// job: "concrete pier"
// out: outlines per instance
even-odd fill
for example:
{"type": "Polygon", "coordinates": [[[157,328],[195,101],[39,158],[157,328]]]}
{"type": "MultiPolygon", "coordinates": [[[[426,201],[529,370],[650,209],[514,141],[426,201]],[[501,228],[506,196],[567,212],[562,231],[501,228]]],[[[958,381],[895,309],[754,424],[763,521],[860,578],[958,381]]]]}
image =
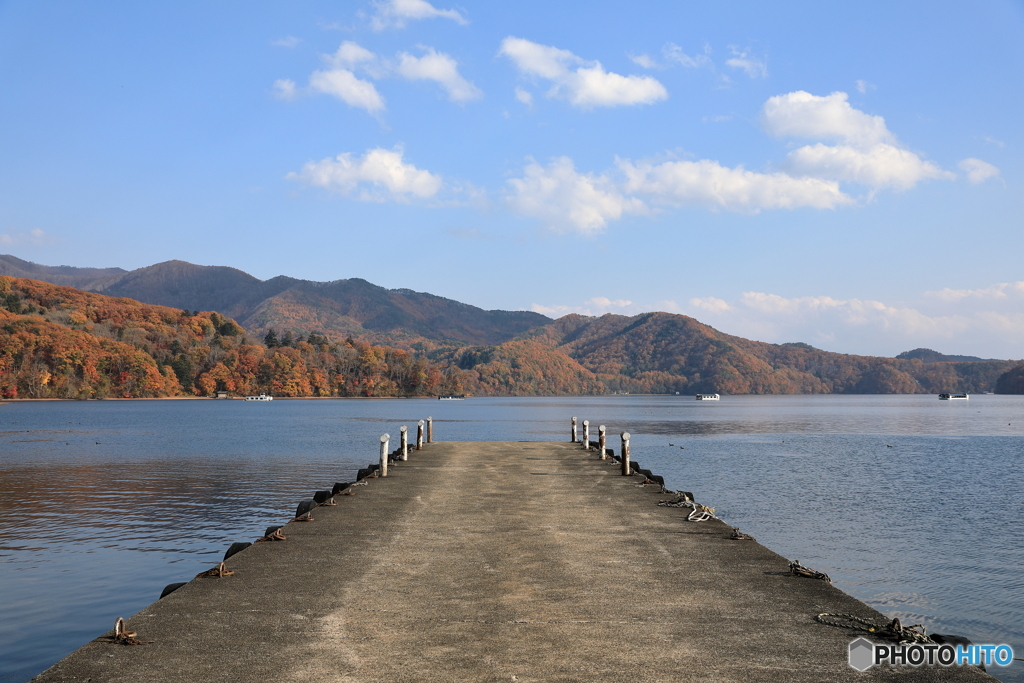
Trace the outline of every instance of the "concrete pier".
{"type": "Polygon", "coordinates": [[[689,510],[657,506],[666,496],[658,486],[638,486],[644,477],[621,476],[619,463],[583,449],[579,443],[473,443],[431,443],[391,466],[387,478],[371,478],[335,499],[338,506],[314,508],[311,522],[292,522],[282,530],[288,541],[258,543],[227,559],[232,577],[196,579],[127,620],[129,629],[154,644],[127,646],[92,641],[34,679],[38,681],[168,682],[173,681],[743,681],[947,681],[994,680],[973,667],[874,667],[860,674],[847,665],[848,644],[859,634],[815,622],[818,612],[849,613],[880,623],[886,618],[825,582],[790,575],[788,560],[751,540],[731,540],[732,528],[720,521],[687,522],[689,510]]]}

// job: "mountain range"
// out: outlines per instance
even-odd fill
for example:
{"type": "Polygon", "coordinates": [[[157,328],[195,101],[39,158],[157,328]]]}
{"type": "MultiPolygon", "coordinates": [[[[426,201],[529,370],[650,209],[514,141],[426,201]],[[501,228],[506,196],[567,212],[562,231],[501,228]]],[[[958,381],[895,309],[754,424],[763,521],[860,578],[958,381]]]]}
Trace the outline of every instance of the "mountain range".
{"type": "Polygon", "coordinates": [[[318,282],[279,276],[263,281],[238,269],[220,266],[200,266],[176,259],[131,271],[114,268],[103,269],[43,266],[0,254],[0,275],[35,279],[117,297],[129,298],[146,303],[199,311],[215,311],[232,318],[251,333],[263,335],[270,329],[308,335],[315,331],[335,338],[356,337],[379,342],[409,345],[419,342],[421,348],[443,345],[497,344],[552,321],[541,314],[524,311],[487,310],[434,295],[405,289],[387,289],[357,278],[318,282]]]}
{"type": "Polygon", "coordinates": [[[607,314],[596,318],[572,314],[555,320],[534,312],[487,310],[430,294],[404,289],[387,289],[357,278],[322,283],[280,276],[264,281],[231,267],[194,265],[183,261],[170,261],[135,270],[42,266],[9,256],[0,256],[0,275],[46,281],[111,296],[192,311],[215,311],[234,320],[250,334],[262,338],[269,329],[300,336],[323,335],[337,344],[347,339],[408,349],[442,366],[460,369],[467,389],[476,393],[512,395],[622,393],[921,393],[993,391],[999,379],[1019,362],[946,355],[927,349],[916,349],[892,358],[831,353],[803,343],[770,344],[725,334],[687,316],[658,312],[629,316],[607,314]]]}

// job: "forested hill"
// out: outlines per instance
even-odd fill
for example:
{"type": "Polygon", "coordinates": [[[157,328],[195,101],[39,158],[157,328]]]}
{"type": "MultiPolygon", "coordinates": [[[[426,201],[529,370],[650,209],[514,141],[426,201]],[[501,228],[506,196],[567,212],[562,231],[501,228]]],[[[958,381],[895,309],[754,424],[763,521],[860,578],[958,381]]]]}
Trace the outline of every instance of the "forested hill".
{"type": "Polygon", "coordinates": [[[608,390],[635,393],[715,393],[738,394],[819,393],[935,393],[959,391],[974,392],[993,391],[998,378],[1019,363],[1011,361],[953,362],[925,362],[921,360],[849,355],[823,351],[804,344],[768,344],[725,334],[686,316],[664,313],[648,313],[630,317],[609,314],[596,318],[568,315],[527,334],[530,339],[561,351],[597,376],[608,390]]]}
{"type": "Polygon", "coordinates": [[[306,335],[315,330],[337,340],[350,336],[380,343],[432,349],[439,345],[498,344],[552,320],[548,317],[529,311],[487,310],[431,294],[404,289],[387,289],[357,278],[322,283],[281,276],[263,281],[233,267],[205,266],[174,260],[130,271],[41,266],[7,256],[0,256],[0,274],[31,278],[180,309],[216,311],[235,320],[254,334],[262,335],[270,329],[306,335]]]}
{"type": "Polygon", "coordinates": [[[6,331],[0,337],[0,369],[8,396],[64,396],[208,394],[219,387],[238,394],[267,390],[279,395],[421,395],[447,392],[498,395],[563,395],[608,393],[914,393],[1024,391],[1021,372],[1006,374],[1021,362],[986,360],[916,349],[894,358],[847,355],[818,350],[804,343],[770,344],[725,334],[686,316],[663,313],[592,317],[571,315],[555,320],[530,312],[489,311],[425,293],[386,289],[356,278],[321,284],[284,277],[263,281],[236,269],[172,261],[129,272],[42,266],[4,257],[0,265],[38,271],[50,278],[79,278],[117,298],[7,276],[0,301],[6,331]],[[60,359],[68,347],[88,348],[92,364],[69,366],[60,359]],[[177,302],[174,306],[145,305],[127,294],[156,303],[177,302]],[[127,364],[133,367],[123,376],[110,369],[127,364]],[[279,335],[265,338],[271,328],[279,335]]]}
{"type": "Polygon", "coordinates": [[[210,396],[220,389],[238,395],[269,393],[278,396],[411,396],[462,392],[461,371],[432,363],[405,350],[353,341],[335,343],[318,334],[294,338],[286,345],[268,346],[250,338],[236,322],[216,312],[188,311],[91,293],[34,280],[0,276],[0,398],[134,398],[184,396],[210,396]]]}
{"type": "Polygon", "coordinates": [[[89,289],[93,286],[100,285],[106,280],[112,279],[128,272],[120,268],[84,268],[68,266],[45,266],[20,259],[11,255],[0,255],[0,274],[17,278],[28,278],[81,289],[89,289]]]}

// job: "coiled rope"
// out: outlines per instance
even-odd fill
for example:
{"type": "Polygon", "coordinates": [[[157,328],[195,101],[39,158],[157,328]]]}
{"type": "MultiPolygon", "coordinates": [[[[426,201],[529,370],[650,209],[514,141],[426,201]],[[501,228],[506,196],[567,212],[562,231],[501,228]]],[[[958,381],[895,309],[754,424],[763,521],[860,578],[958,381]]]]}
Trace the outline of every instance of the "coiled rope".
{"type": "Polygon", "coordinates": [[[821,580],[826,582],[831,585],[832,581],[828,574],[811,569],[800,564],[799,560],[793,560],[789,566],[791,574],[799,576],[821,580]]]}
{"type": "Polygon", "coordinates": [[[98,640],[109,642],[116,644],[127,645],[152,644],[156,641],[143,641],[136,639],[137,633],[129,630],[124,619],[119,616],[115,622],[114,635],[98,639],[98,640]]]}
{"type": "Polygon", "coordinates": [[[692,508],[691,513],[687,516],[688,521],[697,522],[707,521],[711,519],[719,519],[714,514],[715,508],[697,504],[688,495],[680,494],[675,499],[660,501],[657,505],[665,507],[688,508],[692,508]]]}
{"type": "Polygon", "coordinates": [[[256,539],[255,543],[256,542],[262,542],[283,541],[288,540],[283,534],[280,528],[279,528],[274,531],[268,534],[263,537],[256,539]]]}
{"type": "Polygon", "coordinates": [[[209,570],[200,573],[196,575],[196,578],[210,577],[219,578],[234,575],[235,572],[227,569],[225,563],[221,562],[215,567],[209,570]]]}
{"type": "Polygon", "coordinates": [[[877,624],[851,614],[841,613],[820,613],[815,618],[817,622],[832,626],[874,634],[882,638],[893,640],[899,643],[927,643],[934,642],[927,636],[925,627],[921,624],[903,626],[899,618],[895,618],[887,624],[877,624]]]}

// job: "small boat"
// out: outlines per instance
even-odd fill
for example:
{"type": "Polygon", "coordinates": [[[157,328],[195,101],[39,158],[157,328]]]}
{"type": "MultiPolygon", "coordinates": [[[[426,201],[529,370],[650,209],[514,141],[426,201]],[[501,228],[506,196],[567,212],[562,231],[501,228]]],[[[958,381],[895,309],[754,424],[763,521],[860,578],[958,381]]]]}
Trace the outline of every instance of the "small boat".
{"type": "Polygon", "coordinates": [[[447,395],[439,395],[437,400],[465,400],[466,396],[463,394],[451,394],[447,395]]]}
{"type": "Polygon", "coordinates": [[[247,401],[272,401],[274,396],[263,394],[261,394],[257,396],[248,396],[244,399],[247,401]]]}
{"type": "Polygon", "coordinates": [[[939,400],[969,400],[968,394],[964,393],[942,393],[938,395],[939,400]]]}
{"type": "Polygon", "coordinates": [[[699,401],[716,401],[720,400],[720,395],[716,393],[714,394],[696,394],[695,398],[699,401]]]}

